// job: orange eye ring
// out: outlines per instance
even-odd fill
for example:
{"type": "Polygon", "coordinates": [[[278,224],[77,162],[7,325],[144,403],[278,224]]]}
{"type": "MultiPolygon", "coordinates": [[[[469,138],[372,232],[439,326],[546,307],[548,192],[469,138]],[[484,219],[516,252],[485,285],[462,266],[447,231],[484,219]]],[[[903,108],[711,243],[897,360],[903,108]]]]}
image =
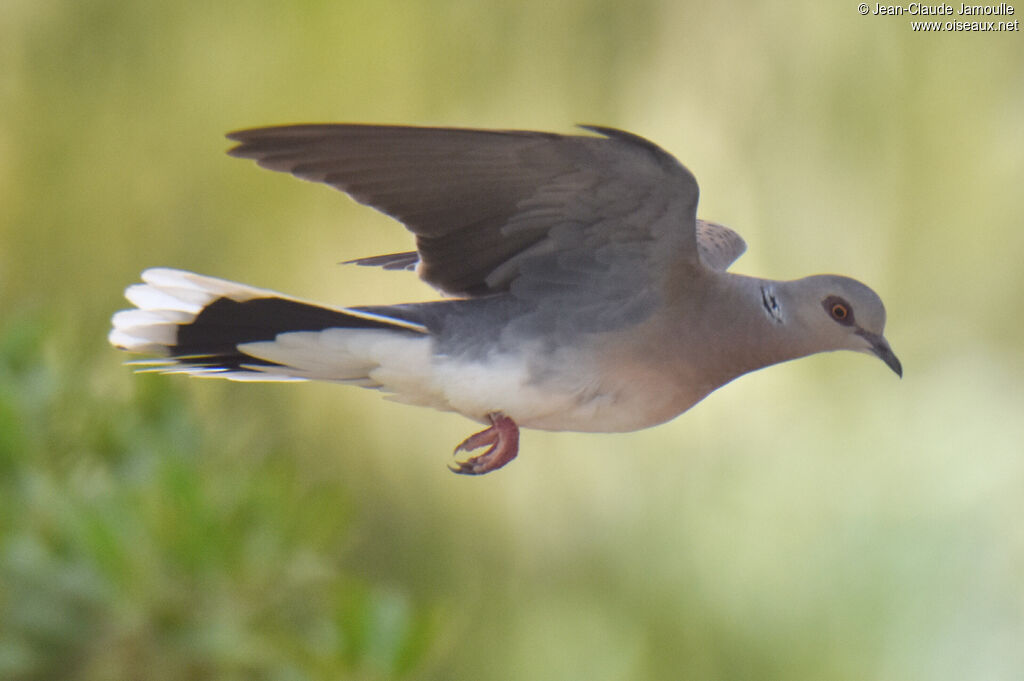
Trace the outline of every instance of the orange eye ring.
{"type": "Polygon", "coordinates": [[[832,295],[825,298],[822,302],[823,309],[834,321],[844,326],[854,326],[854,312],[851,305],[844,299],[836,295],[832,295]]]}

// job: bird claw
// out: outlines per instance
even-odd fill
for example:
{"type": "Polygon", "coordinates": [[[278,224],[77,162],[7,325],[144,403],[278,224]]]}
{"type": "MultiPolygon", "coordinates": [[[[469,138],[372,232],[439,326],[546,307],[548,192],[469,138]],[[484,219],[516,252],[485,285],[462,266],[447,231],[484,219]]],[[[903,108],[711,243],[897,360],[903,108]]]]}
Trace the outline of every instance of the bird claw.
{"type": "Polygon", "coordinates": [[[515,422],[510,418],[500,413],[487,414],[492,424],[486,429],[470,436],[455,448],[453,455],[490,445],[486,452],[463,461],[448,465],[453,473],[465,475],[480,475],[499,469],[514,459],[518,452],[519,431],[515,422]]]}

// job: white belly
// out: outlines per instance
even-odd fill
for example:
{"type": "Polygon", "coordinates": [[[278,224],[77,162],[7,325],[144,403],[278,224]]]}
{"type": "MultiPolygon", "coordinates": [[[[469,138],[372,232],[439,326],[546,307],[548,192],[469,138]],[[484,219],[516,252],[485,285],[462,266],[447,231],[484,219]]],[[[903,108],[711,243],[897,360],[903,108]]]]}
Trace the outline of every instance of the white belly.
{"type": "Polygon", "coordinates": [[[667,374],[640,356],[635,362],[619,354],[613,364],[597,365],[596,359],[578,347],[552,354],[528,347],[519,348],[515,354],[494,354],[477,360],[436,355],[431,337],[372,330],[331,329],[320,332],[299,332],[283,334],[273,341],[245,344],[244,352],[283,365],[265,370],[295,378],[334,381],[380,389],[395,401],[459,413],[487,425],[489,413],[504,413],[522,427],[554,431],[623,432],[652,426],[675,417],[705,396],[709,390],[694,389],[690,382],[667,374]]]}
{"type": "Polygon", "coordinates": [[[507,415],[523,427],[543,430],[593,432],[624,432],[649,427],[673,418],[707,394],[688,394],[661,372],[622,366],[602,369],[585,365],[578,352],[572,353],[574,363],[559,362],[557,357],[544,357],[544,364],[554,368],[546,371],[538,370],[536,359],[528,353],[488,357],[484,360],[470,361],[431,356],[429,346],[417,351],[423,355],[423,364],[414,372],[407,363],[400,368],[385,359],[370,375],[394,400],[459,413],[479,422],[489,423],[487,414],[498,412],[507,415]]]}

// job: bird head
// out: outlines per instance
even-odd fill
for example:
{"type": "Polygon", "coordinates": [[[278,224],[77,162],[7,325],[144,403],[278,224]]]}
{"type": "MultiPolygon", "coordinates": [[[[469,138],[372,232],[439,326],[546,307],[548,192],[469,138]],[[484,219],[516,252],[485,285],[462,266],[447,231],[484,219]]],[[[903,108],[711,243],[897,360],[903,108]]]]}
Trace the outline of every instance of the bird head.
{"type": "Polygon", "coordinates": [[[851,278],[835,275],[815,275],[792,282],[796,300],[796,315],[807,338],[815,345],[815,351],[849,350],[870,354],[879,358],[898,375],[902,378],[902,366],[883,334],[886,320],[885,308],[880,298],[871,288],[851,278]]]}

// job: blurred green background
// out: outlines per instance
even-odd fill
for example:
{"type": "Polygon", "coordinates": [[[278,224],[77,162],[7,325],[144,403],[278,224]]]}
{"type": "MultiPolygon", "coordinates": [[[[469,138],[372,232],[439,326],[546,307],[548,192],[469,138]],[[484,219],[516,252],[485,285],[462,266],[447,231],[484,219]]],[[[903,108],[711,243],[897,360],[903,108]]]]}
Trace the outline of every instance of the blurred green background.
{"type": "Polygon", "coordinates": [[[68,0],[2,0],[0,27],[0,679],[852,679],[1024,679],[1024,207],[1024,46],[1019,33],[914,34],[906,17],[859,16],[855,3],[493,0],[240,2],[68,0]],[[433,295],[414,276],[335,266],[340,260],[406,249],[411,241],[399,226],[335,193],[225,157],[224,132],[241,127],[307,121],[357,121],[569,130],[576,121],[624,127],[655,140],[686,163],[702,182],[701,216],[735,226],[751,245],[735,270],[779,279],[835,271],[868,281],[888,303],[889,336],[907,371],[900,382],[879,361],[848,353],[816,357],[747,376],[668,425],[623,436],[526,432],[521,458],[497,474],[470,480],[446,472],[449,450],[476,427],[461,417],[394,405],[369,392],[335,386],[234,384],[131,373],[105,339],[110,314],[125,305],[120,293],[149,265],[180,267],[337,304],[400,302],[433,295]]]}

